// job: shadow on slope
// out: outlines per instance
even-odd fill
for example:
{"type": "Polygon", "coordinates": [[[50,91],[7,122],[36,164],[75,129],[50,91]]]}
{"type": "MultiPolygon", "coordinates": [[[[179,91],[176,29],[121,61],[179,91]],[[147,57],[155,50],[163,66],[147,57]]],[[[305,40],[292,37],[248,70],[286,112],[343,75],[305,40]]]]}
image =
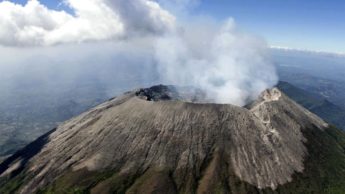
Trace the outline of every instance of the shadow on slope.
{"type": "Polygon", "coordinates": [[[24,169],[28,161],[38,153],[39,153],[47,142],[48,142],[50,134],[52,134],[56,129],[51,130],[51,131],[40,137],[36,140],[17,152],[13,155],[8,158],[2,163],[0,165],[0,174],[2,174],[8,169],[10,164],[12,164],[16,161],[20,161],[20,165],[17,169],[10,173],[10,178],[12,178],[16,176],[21,173],[24,169]]]}

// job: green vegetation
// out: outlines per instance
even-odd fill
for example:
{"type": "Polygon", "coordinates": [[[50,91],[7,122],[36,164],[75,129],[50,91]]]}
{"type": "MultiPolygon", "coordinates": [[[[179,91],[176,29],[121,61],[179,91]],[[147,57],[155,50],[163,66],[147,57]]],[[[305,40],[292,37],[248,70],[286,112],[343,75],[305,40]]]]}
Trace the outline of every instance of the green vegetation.
{"type": "Polygon", "coordinates": [[[113,175],[113,171],[109,170],[102,173],[95,172],[91,172],[85,169],[83,169],[76,171],[72,171],[72,170],[64,175],[47,187],[38,191],[38,194],[52,194],[50,193],[59,194],[63,194],[68,193],[75,194],[88,193],[91,188],[95,186],[95,184],[99,182],[107,179],[113,175]]]}
{"type": "Polygon", "coordinates": [[[0,193],[3,194],[12,194],[16,192],[22,185],[24,183],[25,177],[23,173],[18,175],[17,176],[9,181],[8,180],[7,178],[0,178],[0,193]]]}
{"type": "Polygon", "coordinates": [[[296,174],[291,183],[282,186],[276,190],[280,193],[294,193],[298,194],[307,193],[334,194],[343,194],[345,191],[345,134],[335,127],[331,127],[323,132],[319,132],[315,130],[305,130],[305,136],[307,137],[308,141],[307,145],[309,154],[305,164],[305,171],[301,174],[296,174]]]}

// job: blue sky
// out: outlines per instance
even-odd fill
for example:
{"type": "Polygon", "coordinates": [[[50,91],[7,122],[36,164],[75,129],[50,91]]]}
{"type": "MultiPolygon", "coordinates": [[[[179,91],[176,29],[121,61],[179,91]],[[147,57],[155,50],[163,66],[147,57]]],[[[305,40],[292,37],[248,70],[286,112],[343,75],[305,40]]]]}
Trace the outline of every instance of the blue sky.
{"type": "Polygon", "coordinates": [[[211,0],[204,0],[194,12],[202,14],[210,14],[219,19],[222,19],[230,16],[234,17],[239,25],[245,29],[251,31],[264,37],[271,45],[318,50],[341,52],[345,52],[345,0],[211,0]]]}
{"type": "MultiPolygon", "coordinates": [[[[52,8],[57,8],[60,2],[59,0],[39,0],[39,1],[47,6],[47,7],[52,8]]],[[[10,1],[22,4],[24,4],[28,1],[26,0],[10,0],[10,1]]]]}
{"type": "MultiPolygon", "coordinates": [[[[62,4],[63,0],[37,0],[46,6],[51,9],[60,10],[64,9],[65,11],[70,12],[72,11],[67,7],[62,4]]],[[[9,1],[17,3],[24,5],[29,0],[9,0],[9,1]]]]}
{"type": "MultiPolygon", "coordinates": [[[[259,35],[265,38],[270,45],[324,51],[345,52],[345,0],[202,0],[199,6],[192,11],[196,14],[210,15],[220,21],[232,16],[241,28],[259,35]]],[[[59,9],[63,8],[57,5],[62,1],[56,0],[39,0],[50,8],[59,9]]],[[[27,0],[11,0],[15,2],[24,3],[27,0]]]]}

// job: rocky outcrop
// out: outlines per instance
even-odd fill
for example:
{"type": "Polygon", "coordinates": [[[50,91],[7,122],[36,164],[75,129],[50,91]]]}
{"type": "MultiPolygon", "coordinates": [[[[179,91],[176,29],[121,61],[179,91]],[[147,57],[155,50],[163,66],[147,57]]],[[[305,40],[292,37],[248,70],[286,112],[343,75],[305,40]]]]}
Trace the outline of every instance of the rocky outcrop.
{"type": "Polygon", "coordinates": [[[264,92],[258,100],[245,108],[229,105],[198,103],[198,99],[202,99],[202,92],[195,96],[174,90],[164,86],[159,86],[149,89],[141,89],[127,93],[102,104],[64,123],[48,136],[46,143],[40,148],[36,154],[23,163],[23,158],[20,154],[6,162],[7,166],[0,165],[0,176],[4,179],[13,180],[12,172],[20,173],[24,176],[17,191],[21,193],[33,193],[41,189],[48,188],[54,183],[67,177],[72,187],[77,182],[89,180],[85,177],[96,177],[95,173],[102,174],[102,178],[93,178],[86,188],[92,193],[122,193],[214,193],[218,191],[229,191],[235,177],[240,180],[259,189],[268,188],[274,190],[279,186],[292,181],[295,174],[303,172],[305,159],[308,154],[305,144],[309,141],[304,136],[302,131],[311,128],[322,131],[327,127],[326,123],[288,98],[276,88],[264,92]],[[70,177],[79,177],[77,180],[70,177]]]}

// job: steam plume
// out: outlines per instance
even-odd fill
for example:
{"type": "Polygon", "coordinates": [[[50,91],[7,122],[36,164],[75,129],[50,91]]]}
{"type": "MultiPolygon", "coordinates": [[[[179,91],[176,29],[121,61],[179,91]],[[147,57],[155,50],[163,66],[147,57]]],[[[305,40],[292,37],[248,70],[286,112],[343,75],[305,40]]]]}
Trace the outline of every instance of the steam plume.
{"type": "Polygon", "coordinates": [[[175,85],[190,85],[205,90],[209,98],[218,103],[228,103],[242,106],[254,99],[265,89],[271,87],[277,83],[277,78],[274,67],[269,60],[268,51],[265,43],[262,39],[249,35],[237,30],[233,19],[229,19],[215,32],[206,32],[209,26],[204,27],[192,25],[190,28],[184,28],[184,30],[158,39],[155,56],[158,61],[161,78],[167,83],[171,83],[175,85]]]}

